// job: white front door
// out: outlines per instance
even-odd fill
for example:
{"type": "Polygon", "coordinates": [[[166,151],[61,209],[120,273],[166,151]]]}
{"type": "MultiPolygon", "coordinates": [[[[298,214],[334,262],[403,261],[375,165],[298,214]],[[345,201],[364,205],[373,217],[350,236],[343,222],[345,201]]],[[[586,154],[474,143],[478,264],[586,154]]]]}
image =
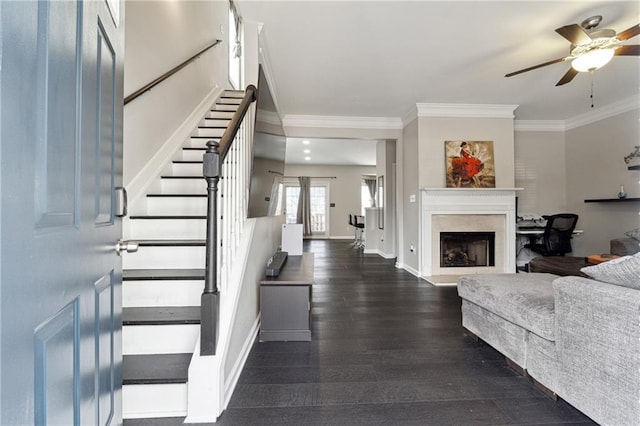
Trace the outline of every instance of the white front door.
{"type": "Polygon", "coordinates": [[[121,424],[121,260],[114,247],[121,235],[121,222],[115,208],[115,187],[122,186],[122,132],[124,25],[117,0],[101,1],[0,1],[0,111],[1,173],[0,236],[1,246],[0,287],[1,339],[0,425],[98,425],[121,424]]]}

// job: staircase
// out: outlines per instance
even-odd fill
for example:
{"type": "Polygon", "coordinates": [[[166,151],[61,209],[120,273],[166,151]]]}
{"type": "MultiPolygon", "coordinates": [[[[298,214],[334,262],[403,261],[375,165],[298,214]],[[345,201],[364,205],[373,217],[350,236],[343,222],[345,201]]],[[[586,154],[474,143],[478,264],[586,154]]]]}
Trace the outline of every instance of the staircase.
{"type": "MultiPolygon", "coordinates": [[[[204,285],[205,246],[207,197],[202,162],[207,140],[220,139],[245,93],[241,91],[225,91],[213,108],[201,122],[159,179],[158,191],[148,193],[140,206],[133,206],[129,221],[129,239],[139,242],[139,252],[123,256],[123,415],[124,419],[171,417],[183,417],[187,415],[187,384],[188,370],[200,331],[200,299],[204,285]]],[[[135,422],[130,420],[125,423],[132,426],[135,422]]]]}

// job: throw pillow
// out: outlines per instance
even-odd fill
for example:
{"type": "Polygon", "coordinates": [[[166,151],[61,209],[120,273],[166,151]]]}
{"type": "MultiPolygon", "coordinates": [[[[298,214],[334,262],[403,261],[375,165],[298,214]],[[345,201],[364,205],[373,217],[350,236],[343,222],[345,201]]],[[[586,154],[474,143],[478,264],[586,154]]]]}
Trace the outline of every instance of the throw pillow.
{"type": "Polygon", "coordinates": [[[582,268],[581,271],[590,277],[597,280],[613,284],[636,289],[640,289],[640,254],[637,255],[620,257],[597,265],[582,268]]]}
{"type": "Polygon", "coordinates": [[[638,241],[640,241],[640,228],[638,228],[625,232],[625,234],[626,236],[634,239],[638,241]]]}

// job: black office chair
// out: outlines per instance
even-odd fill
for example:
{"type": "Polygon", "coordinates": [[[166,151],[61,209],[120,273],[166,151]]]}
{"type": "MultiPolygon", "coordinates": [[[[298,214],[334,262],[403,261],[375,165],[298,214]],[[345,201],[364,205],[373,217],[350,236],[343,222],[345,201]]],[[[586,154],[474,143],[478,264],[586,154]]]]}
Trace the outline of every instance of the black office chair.
{"type": "Polygon", "coordinates": [[[544,256],[562,256],[572,251],[571,242],[572,235],[578,220],[578,215],[570,213],[562,213],[542,217],[547,220],[541,243],[530,243],[523,246],[544,256]]]}

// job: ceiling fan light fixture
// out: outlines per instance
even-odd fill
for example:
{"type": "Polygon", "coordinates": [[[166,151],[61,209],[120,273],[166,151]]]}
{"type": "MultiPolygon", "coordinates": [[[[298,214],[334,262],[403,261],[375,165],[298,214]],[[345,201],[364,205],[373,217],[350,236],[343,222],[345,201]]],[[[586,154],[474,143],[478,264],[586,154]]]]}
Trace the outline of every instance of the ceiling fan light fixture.
{"type": "Polygon", "coordinates": [[[596,70],[607,64],[613,57],[616,50],[612,48],[610,49],[594,49],[574,59],[571,64],[572,68],[579,72],[587,72],[596,70]]]}

